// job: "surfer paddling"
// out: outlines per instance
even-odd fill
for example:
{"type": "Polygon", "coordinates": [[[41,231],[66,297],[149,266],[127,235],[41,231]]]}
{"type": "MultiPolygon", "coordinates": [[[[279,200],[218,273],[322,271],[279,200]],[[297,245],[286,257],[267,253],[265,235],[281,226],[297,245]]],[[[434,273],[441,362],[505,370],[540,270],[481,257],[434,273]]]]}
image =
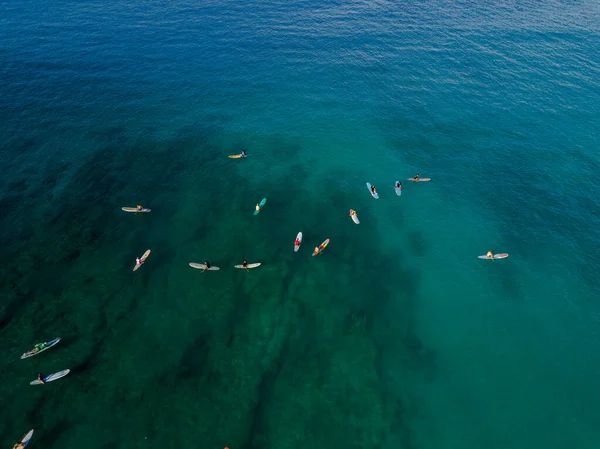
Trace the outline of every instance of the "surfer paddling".
{"type": "Polygon", "coordinates": [[[492,259],[493,261],[494,257],[492,250],[489,250],[486,255],[488,259],[492,259]]]}
{"type": "Polygon", "coordinates": [[[352,216],[356,216],[357,214],[355,210],[351,209],[350,210],[350,214],[348,215],[352,216]]]}
{"type": "Polygon", "coordinates": [[[45,384],[44,377],[45,379],[45,375],[43,373],[39,373],[38,376],[37,380],[42,384],[45,384]]]}

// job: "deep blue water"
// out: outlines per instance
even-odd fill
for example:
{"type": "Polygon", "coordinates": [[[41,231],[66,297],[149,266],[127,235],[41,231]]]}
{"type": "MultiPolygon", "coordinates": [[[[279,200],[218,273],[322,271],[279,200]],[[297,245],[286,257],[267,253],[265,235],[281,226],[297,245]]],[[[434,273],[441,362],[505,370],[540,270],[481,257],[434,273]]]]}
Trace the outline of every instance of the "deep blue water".
{"type": "Polygon", "coordinates": [[[0,444],[7,446],[35,427],[31,448],[190,447],[244,449],[293,448],[530,449],[597,448],[600,393],[600,260],[596,255],[599,244],[600,6],[597,2],[315,2],[52,2],[24,0],[0,3],[0,340],[2,344],[0,363],[0,444]],[[56,348],[22,362],[18,357],[38,341],[63,337],[56,348]],[[67,368],[73,370],[66,378],[38,388],[27,385],[41,371],[47,374],[67,368]],[[200,273],[187,265],[207,259],[221,271],[200,273]],[[490,248],[511,256],[494,262],[476,259],[490,248]],[[132,274],[133,261],[150,247],[153,252],[144,267],[132,274]],[[119,208],[139,204],[152,208],[150,215],[127,214],[119,208]],[[232,267],[245,259],[264,265],[247,273],[232,267]],[[327,238],[332,241],[320,257],[310,257],[311,249],[327,238]],[[371,199],[364,183],[376,184],[381,199],[371,199]],[[415,172],[433,179],[428,183],[408,183],[415,172]],[[297,231],[305,233],[299,253],[292,252],[297,231]],[[256,218],[253,206],[264,196],[269,202],[256,218]],[[396,179],[405,183],[401,198],[392,189],[396,179]],[[347,215],[352,207],[362,221],[357,227],[347,215]],[[231,160],[244,146],[253,157],[231,160]]]}

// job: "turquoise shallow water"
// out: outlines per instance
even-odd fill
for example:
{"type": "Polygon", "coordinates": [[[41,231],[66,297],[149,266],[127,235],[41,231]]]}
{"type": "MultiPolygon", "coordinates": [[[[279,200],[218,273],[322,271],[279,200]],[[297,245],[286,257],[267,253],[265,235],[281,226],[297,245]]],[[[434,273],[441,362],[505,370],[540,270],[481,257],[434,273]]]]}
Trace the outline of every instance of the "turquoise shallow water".
{"type": "Polygon", "coordinates": [[[1,275],[0,444],[7,446],[34,427],[33,447],[103,447],[310,448],[597,448],[600,390],[597,376],[600,314],[598,173],[600,9],[596,3],[530,2],[518,4],[459,2],[245,2],[24,2],[4,2],[0,8],[0,226],[1,275]],[[54,350],[23,362],[18,357],[35,342],[57,336],[64,339],[54,350]],[[27,385],[39,371],[50,373],[66,368],[73,370],[67,378],[39,388],[27,385]],[[433,182],[415,185],[407,182],[399,199],[392,184],[418,172],[433,182]],[[201,274],[186,264],[207,259],[222,270],[201,274]],[[497,263],[477,260],[488,248],[511,255],[497,263]],[[264,263],[247,274],[231,267],[245,259],[264,263]],[[134,274],[132,262],[148,248],[153,250],[148,262],[134,274]],[[140,203],[153,211],[138,217],[119,210],[140,203]],[[332,241],[321,257],[310,257],[310,249],[329,237],[332,241]],[[243,146],[254,156],[243,161],[227,159],[243,146]],[[304,246],[294,254],[293,242],[298,230],[304,233],[304,246]],[[366,192],[366,181],[377,186],[381,199],[376,201],[366,192]],[[267,196],[265,211],[253,217],[254,203],[267,196]],[[346,214],[356,208],[362,224],[356,226],[346,214]]]}

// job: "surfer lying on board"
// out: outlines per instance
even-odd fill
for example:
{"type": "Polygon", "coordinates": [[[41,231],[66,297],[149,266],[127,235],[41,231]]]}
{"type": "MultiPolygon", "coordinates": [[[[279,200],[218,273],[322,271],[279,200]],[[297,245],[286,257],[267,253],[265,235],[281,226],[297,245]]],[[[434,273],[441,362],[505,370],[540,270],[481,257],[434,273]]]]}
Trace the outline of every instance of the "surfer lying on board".
{"type": "Polygon", "coordinates": [[[137,204],[136,209],[138,212],[142,210],[144,208],[140,205],[138,205],[137,204]]]}
{"type": "Polygon", "coordinates": [[[40,344],[36,344],[31,352],[32,353],[36,353],[41,350],[44,349],[45,346],[44,343],[38,343],[40,344]]]}
{"type": "Polygon", "coordinates": [[[27,446],[22,442],[20,442],[16,443],[13,447],[13,449],[23,449],[27,446]]]}
{"type": "Polygon", "coordinates": [[[487,258],[491,259],[495,259],[494,258],[492,250],[489,250],[486,255],[487,257],[487,258]]]}
{"type": "Polygon", "coordinates": [[[357,215],[356,211],[352,209],[350,209],[350,216],[354,216],[357,215]]]}
{"type": "Polygon", "coordinates": [[[401,189],[402,185],[401,186],[401,182],[398,181],[395,186],[397,188],[401,189]]]}
{"type": "Polygon", "coordinates": [[[45,380],[44,382],[45,375],[43,373],[39,373],[38,375],[38,379],[37,379],[41,384],[45,384],[45,380]]]}
{"type": "Polygon", "coordinates": [[[374,184],[373,186],[372,184],[371,189],[372,194],[376,194],[377,193],[374,184]]]}
{"type": "Polygon", "coordinates": [[[299,239],[297,238],[294,243],[295,246],[300,246],[301,243],[299,239]]]}

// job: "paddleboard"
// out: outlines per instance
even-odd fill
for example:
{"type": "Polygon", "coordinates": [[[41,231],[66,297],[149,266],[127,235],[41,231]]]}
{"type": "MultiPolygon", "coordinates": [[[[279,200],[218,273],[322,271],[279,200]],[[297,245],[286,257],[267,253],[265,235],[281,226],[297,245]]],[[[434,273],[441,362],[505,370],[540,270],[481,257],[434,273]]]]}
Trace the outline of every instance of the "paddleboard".
{"type": "Polygon", "coordinates": [[[379,197],[378,193],[373,193],[371,190],[371,184],[367,182],[366,184],[368,188],[369,192],[375,199],[379,199],[379,197]]]}
{"type": "Polygon", "coordinates": [[[31,357],[32,357],[43,352],[57,344],[61,340],[60,338],[56,338],[48,342],[44,343],[45,347],[42,349],[35,352],[31,351],[24,353],[21,357],[21,359],[25,359],[31,357]]]}
{"type": "MultiPolygon", "coordinates": [[[[493,259],[501,259],[506,258],[510,255],[507,253],[502,253],[498,254],[495,254],[493,255],[493,259]]],[[[486,255],[482,255],[478,256],[479,259],[483,259],[492,260],[486,255]]]]}
{"type": "Polygon", "coordinates": [[[296,239],[300,242],[300,245],[295,245],[294,243],[294,251],[297,252],[299,250],[300,246],[302,243],[302,239],[303,237],[302,232],[299,232],[297,235],[296,239]]]}
{"type": "Polygon", "coordinates": [[[400,187],[396,187],[396,186],[399,182],[400,181],[396,181],[394,185],[394,187],[395,191],[398,196],[401,196],[402,192],[402,189],[400,185],[400,187]]]}
{"type": "Polygon", "coordinates": [[[137,210],[137,208],[133,207],[122,207],[122,210],[126,212],[140,213],[149,212],[152,210],[147,208],[140,209],[142,210],[137,210]]]}
{"type": "MultiPolygon", "coordinates": [[[[47,383],[61,378],[66,376],[71,371],[68,369],[49,375],[44,378],[44,382],[47,383]]],[[[30,385],[38,385],[42,383],[37,379],[31,382],[30,381],[30,385]]]]}
{"type": "Polygon", "coordinates": [[[33,435],[34,431],[34,429],[31,429],[30,431],[23,436],[21,440],[17,444],[21,443],[26,447],[29,443],[33,435]]]}
{"type": "Polygon", "coordinates": [[[326,239],[320,246],[319,244],[319,252],[315,253],[314,250],[312,255],[315,256],[319,254],[326,248],[330,241],[330,239],[326,239]]]}
{"type": "Polygon", "coordinates": [[[414,178],[407,178],[407,180],[415,182],[428,182],[432,179],[428,178],[420,178],[417,180],[414,178]]]}
{"type": "Polygon", "coordinates": [[[133,269],[133,271],[136,271],[145,261],[149,256],[151,252],[150,248],[149,250],[148,250],[144,253],[140,259],[142,263],[140,264],[136,264],[133,269]]]}
{"type": "MultiPolygon", "coordinates": [[[[265,199],[264,197],[259,204],[259,207],[262,209],[266,203],[267,201],[266,197],[265,199]]],[[[257,214],[261,211],[259,210],[255,210],[254,213],[254,215],[259,215],[257,214]]]]}
{"type": "MultiPolygon", "coordinates": [[[[230,155],[229,158],[236,159],[244,158],[241,154],[238,154],[234,155],[230,155]]],[[[249,157],[253,155],[250,154],[248,154],[244,157],[249,157]]]]}
{"type": "Polygon", "coordinates": [[[210,268],[206,268],[206,266],[205,264],[193,263],[189,263],[189,266],[193,268],[201,269],[205,269],[208,271],[217,271],[221,269],[219,267],[211,266],[210,268]]]}
{"type": "Polygon", "coordinates": [[[350,215],[352,219],[355,222],[353,223],[359,224],[360,222],[357,216],[357,214],[353,214],[355,215],[350,215]]]}
{"type": "MultiPolygon", "coordinates": [[[[246,268],[250,269],[251,268],[255,268],[261,265],[261,263],[251,263],[253,264],[248,264],[246,268]]],[[[244,268],[244,266],[240,264],[241,265],[235,265],[235,268],[239,268],[242,269],[244,268]]]]}

